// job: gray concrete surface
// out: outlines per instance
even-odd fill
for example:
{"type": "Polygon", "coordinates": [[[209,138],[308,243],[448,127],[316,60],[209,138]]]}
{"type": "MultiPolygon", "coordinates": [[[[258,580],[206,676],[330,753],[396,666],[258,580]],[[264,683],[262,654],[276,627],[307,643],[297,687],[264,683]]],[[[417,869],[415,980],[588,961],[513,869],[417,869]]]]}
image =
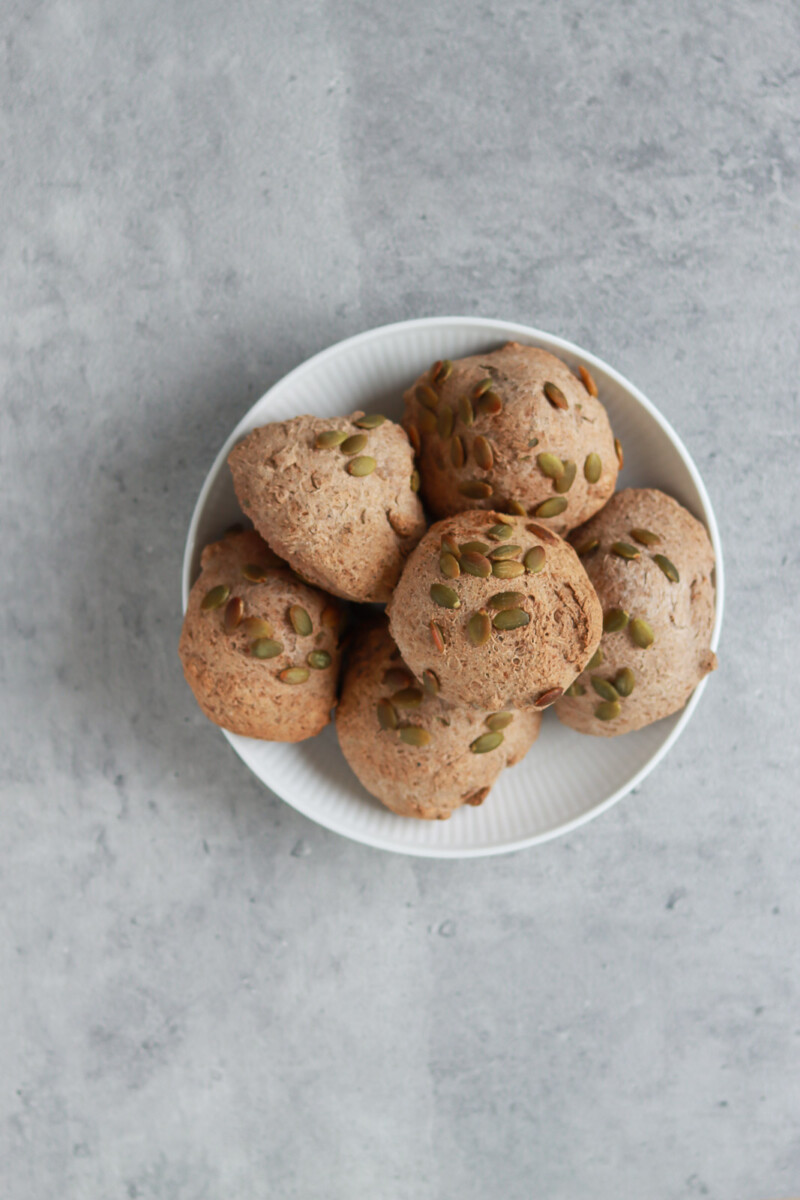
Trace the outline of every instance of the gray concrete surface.
{"type": "Polygon", "coordinates": [[[796,641],[800,530],[798,380],[800,376],[800,13],[794,0],[498,4],[142,0],[11,0],[2,7],[2,483],[3,499],[0,1125],[0,1191],[5,1200],[272,1198],[344,1200],[766,1199],[800,1193],[800,828],[796,641]],[[284,371],[341,337],[393,319],[458,311],[530,322],[583,343],[617,365],[664,409],[698,461],[721,519],[730,585],[720,667],[686,736],[638,794],[571,837],[506,859],[446,864],[385,856],[320,830],[263,790],[195,709],[178,670],[179,566],[186,525],[205,470],[234,421],[284,371]]]}

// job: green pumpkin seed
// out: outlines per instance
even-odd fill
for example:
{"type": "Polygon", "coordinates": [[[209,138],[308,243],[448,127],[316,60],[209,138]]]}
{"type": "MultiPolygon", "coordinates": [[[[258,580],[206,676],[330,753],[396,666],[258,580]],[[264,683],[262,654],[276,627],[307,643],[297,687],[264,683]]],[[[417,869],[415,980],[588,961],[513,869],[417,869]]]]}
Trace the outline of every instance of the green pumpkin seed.
{"type": "Polygon", "coordinates": [[[546,556],[544,548],[539,545],[528,550],[523,559],[523,564],[527,572],[535,574],[541,572],[545,564],[545,560],[546,556]]]}
{"type": "Polygon", "coordinates": [[[489,553],[489,557],[493,560],[500,560],[514,557],[522,552],[522,547],[512,543],[508,543],[494,547],[489,553]]]}
{"type": "Polygon", "coordinates": [[[451,463],[455,469],[460,469],[464,466],[466,459],[466,454],[464,442],[461,436],[455,435],[452,440],[450,450],[451,463]]]}
{"type": "Polygon", "coordinates": [[[299,605],[292,605],[289,609],[289,618],[295,632],[298,636],[305,637],[310,635],[313,630],[313,625],[310,617],[307,611],[299,605]]]}
{"type": "Polygon", "coordinates": [[[377,705],[377,716],[379,724],[382,730],[393,730],[397,729],[398,723],[398,715],[392,704],[386,700],[382,700],[377,705]]]}
{"type": "Polygon", "coordinates": [[[492,564],[486,556],[472,551],[468,551],[461,554],[460,565],[461,571],[480,578],[488,578],[492,571],[492,564]]]}
{"type": "Polygon", "coordinates": [[[597,386],[591,374],[585,366],[579,364],[579,374],[586,390],[592,397],[598,397],[598,391],[597,386]]]}
{"type": "Polygon", "coordinates": [[[258,564],[246,564],[241,569],[241,573],[244,578],[250,582],[258,583],[263,582],[269,577],[269,571],[266,566],[258,564]]]}
{"type": "Polygon", "coordinates": [[[640,558],[641,553],[639,549],[625,542],[617,541],[612,544],[611,549],[611,553],[628,560],[632,560],[640,558]]]}
{"type": "Polygon", "coordinates": [[[408,425],[406,432],[410,442],[416,454],[420,453],[421,447],[421,442],[418,427],[412,423],[408,425]]]}
{"type": "Polygon", "coordinates": [[[341,444],[340,448],[342,453],[346,455],[351,456],[359,453],[366,448],[368,442],[368,438],[366,434],[357,434],[347,438],[341,444]]]}
{"type": "Polygon", "coordinates": [[[472,644],[478,647],[486,644],[491,636],[491,622],[487,613],[482,611],[472,615],[467,623],[467,634],[472,644]]]}
{"type": "Polygon", "coordinates": [[[584,541],[575,546],[575,550],[579,557],[583,557],[587,555],[598,548],[599,544],[599,539],[595,538],[591,538],[584,541]]]}
{"type": "Polygon", "coordinates": [[[348,436],[346,432],[338,430],[326,430],[317,434],[315,441],[316,448],[332,448],[340,445],[345,441],[348,436]]]}
{"type": "Polygon", "coordinates": [[[587,481],[592,484],[597,483],[601,476],[602,470],[602,461],[600,457],[597,453],[593,452],[586,456],[584,467],[584,475],[587,481]]]}
{"type": "Polygon", "coordinates": [[[267,637],[264,637],[254,640],[251,646],[251,651],[254,657],[261,659],[267,659],[275,657],[283,653],[284,647],[282,643],[274,639],[267,637]]]}
{"type": "Polygon", "coordinates": [[[534,511],[534,515],[540,518],[550,518],[558,515],[565,511],[568,503],[567,499],[561,496],[557,496],[548,499],[541,503],[534,511]]]}
{"type": "Polygon", "coordinates": [[[604,660],[603,651],[599,645],[594,654],[587,664],[584,670],[591,670],[601,665],[604,660]]]}
{"type": "Polygon", "coordinates": [[[453,364],[451,360],[445,359],[436,363],[432,369],[432,375],[434,382],[439,383],[445,382],[452,372],[453,364]]]}
{"type": "Polygon", "coordinates": [[[478,413],[492,416],[497,414],[502,410],[503,404],[502,399],[496,392],[488,391],[480,397],[477,403],[478,413]]]}
{"type": "Polygon", "coordinates": [[[431,734],[425,729],[419,726],[407,725],[400,728],[399,733],[400,738],[405,744],[419,748],[427,746],[431,740],[431,734]]]}
{"type": "Polygon", "coordinates": [[[559,409],[564,410],[568,408],[568,402],[562,390],[554,383],[549,381],[544,384],[543,390],[546,397],[552,406],[559,409]]]}
{"type": "Polygon", "coordinates": [[[605,613],[603,619],[603,628],[604,632],[616,632],[625,629],[629,621],[629,615],[626,611],[619,608],[614,608],[605,613]]]}
{"type": "Polygon", "coordinates": [[[479,436],[474,439],[472,446],[473,456],[477,465],[480,469],[488,471],[491,470],[494,464],[494,453],[490,442],[484,436],[479,436]]]}
{"type": "Polygon", "coordinates": [[[544,452],[537,455],[536,461],[542,473],[547,477],[553,480],[559,479],[564,473],[565,467],[563,461],[556,455],[548,452],[544,452]]]}
{"type": "Polygon", "coordinates": [[[577,471],[577,467],[575,461],[567,460],[564,464],[564,472],[561,477],[555,481],[555,491],[561,495],[569,491],[575,479],[577,471]]]}
{"type": "Polygon", "coordinates": [[[472,742],[469,749],[474,753],[479,754],[490,752],[498,748],[504,741],[504,733],[498,729],[481,735],[472,742]]]}
{"type": "Polygon", "coordinates": [[[563,695],[570,697],[578,697],[586,694],[585,686],[576,681],[568,687],[563,695]]]}
{"type": "Polygon", "coordinates": [[[479,398],[491,389],[493,385],[493,381],[491,377],[486,377],[477,385],[473,392],[474,398],[479,398]]]}
{"type": "Polygon", "coordinates": [[[654,545],[660,542],[660,536],[644,528],[635,528],[630,530],[630,536],[637,542],[643,545],[654,545]]]}
{"type": "Polygon", "coordinates": [[[594,675],[591,679],[591,684],[595,691],[602,699],[610,701],[615,701],[619,699],[619,694],[615,686],[609,681],[599,676],[594,675]]]}
{"type": "Polygon", "coordinates": [[[459,415],[462,422],[466,427],[471,427],[474,422],[474,410],[470,398],[466,395],[462,395],[458,400],[459,415]]]}
{"type": "Polygon", "coordinates": [[[436,583],[430,586],[430,595],[433,602],[439,606],[449,609],[456,609],[460,607],[460,600],[456,592],[451,588],[439,583],[436,583]]]}
{"type": "Polygon", "coordinates": [[[424,383],[417,386],[416,391],[416,397],[420,404],[425,408],[431,411],[435,410],[438,406],[439,402],[439,396],[430,385],[424,383]]]}
{"type": "Polygon", "coordinates": [[[269,622],[261,618],[256,617],[246,618],[243,622],[243,628],[250,640],[256,640],[262,638],[271,638],[274,632],[273,627],[269,622]]]}
{"type": "Polygon", "coordinates": [[[619,701],[604,701],[597,705],[594,710],[595,717],[604,721],[609,721],[619,717],[621,710],[621,706],[619,701]]]}
{"type": "Polygon", "coordinates": [[[617,674],[614,681],[614,685],[620,697],[626,697],[630,696],[634,689],[635,683],[635,676],[631,669],[626,667],[621,669],[617,674]]]}
{"type": "Polygon", "coordinates": [[[558,545],[562,543],[562,539],[548,528],[535,523],[531,523],[526,526],[527,530],[532,533],[547,544],[554,545],[558,545]]]}
{"type": "Polygon", "coordinates": [[[497,561],[492,562],[492,573],[496,578],[507,579],[515,578],[525,573],[525,566],[520,562],[509,559],[497,561]]]}
{"type": "Polygon", "coordinates": [[[233,597],[228,602],[226,606],[223,621],[223,625],[226,633],[232,633],[237,629],[243,618],[244,603],[241,597],[233,597]]]}
{"type": "Polygon", "coordinates": [[[489,606],[494,609],[501,610],[519,607],[527,598],[527,594],[516,591],[505,591],[494,594],[489,600],[489,606]]]}
{"type": "Polygon", "coordinates": [[[641,648],[646,649],[654,643],[654,633],[652,628],[648,622],[642,618],[636,618],[630,622],[630,634],[635,644],[641,648]]]}
{"type": "Polygon", "coordinates": [[[678,583],[680,580],[679,572],[673,563],[665,556],[661,554],[655,554],[653,559],[665,575],[671,582],[678,583]]]}
{"type": "Polygon", "coordinates": [[[440,690],[440,683],[438,678],[435,673],[430,669],[425,669],[422,674],[423,688],[426,696],[430,698],[436,697],[440,690]]]}
{"type": "Polygon", "coordinates": [[[563,695],[563,689],[559,688],[551,688],[540,694],[534,703],[535,708],[540,709],[548,706],[563,695]]]}
{"type": "Polygon", "coordinates": [[[387,418],[381,414],[367,414],[353,422],[359,428],[370,430],[377,428],[386,422],[387,418]]]}
{"type": "Polygon", "coordinates": [[[507,711],[499,711],[489,715],[486,719],[485,723],[490,730],[494,732],[498,732],[504,729],[511,724],[514,718],[514,713],[507,711]]]}
{"type": "Polygon", "coordinates": [[[486,534],[494,540],[505,541],[511,537],[513,531],[511,525],[501,523],[491,526],[486,534]]]}
{"type": "Polygon", "coordinates": [[[621,443],[619,439],[615,437],[614,444],[619,470],[621,471],[624,466],[624,455],[621,443]]]}
{"type": "Polygon", "coordinates": [[[310,673],[308,668],[304,667],[290,667],[279,672],[279,679],[288,684],[295,685],[303,683],[308,680],[310,673]]]}
{"type": "Polygon", "coordinates": [[[403,668],[397,667],[390,667],[384,673],[382,680],[382,685],[393,690],[399,690],[403,688],[410,687],[413,683],[413,678],[409,672],[403,668]]]}
{"type": "Polygon", "coordinates": [[[212,588],[206,593],[201,602],[200,607],[202,611],[211,611],[220,608],[228,600],[230,593],[230,587],[224,584],[220,584],[212,588]]]}
{"type": "Polygon", "coordinates": [[[489,498],[492,494],[493,489],[489,483],[484,481],[467,481],[459,485],[459,493],[467,498],[476,499],[484,499],[489,498]]]}
{"type": "Polygon", "coordinates": [[[443,631],[437,622],[431,621],[429,625],[432,640],[436,649],[440,653],[444,653],[444,644],[443,631]]]}
{"type": "Polygon", "coordinates": [[[448,439],[452,434],[454,422],[454,414],[451,407],[444,405],[439,408],[437,419],[437,428],[439,436],[443,439],[448,439]]]}
{"type": "Polygon", "coordinates": [[[459,555],[470,552],[487,555],[491,548],[488,544],[480,541],[470,541],[459,544],[458,551],[459,555]]]}
{"type": "Polygon", "coordinates": [[[373,472],[377,464],[375,459],[369,456],[361,456],[353,459],[347,464],[347,469],[350,474],[357,477],[362,477],[367,476],[373,472]]]}
{"type": "Polygon", "coordinates": [[[417,708],[421,705],[423,698],[423,694],[421,690],[415,687],[407,687],[397,692],[391,697],[391,701],[396,708],[417,708]]]}
{"type": "Polygon", "coordinates": [[[506,509],[509,514],[517,516],[523,516],[527,515],[527,511],[520,502],[512,499],[507,501],[506,505],[506,509]]]}
{"type": "Polygon", "coordinates": [[[310,667],[317,670],[323,670],[328,668],[331,664],[331,655],[326,651],[315,650],[309,653],[306,660],[310,667]]]}
{"type": "Polygon", "coordinates": [[[439,564],[441,572],[446,578],[455,579],[460,576],[459,560],[451,553],[446,552],[440,555],[439,564]]]}
{"type": "Polygon", "coordinates": [[[502,631],[508,631],[526,626],[530,623],[530,614],[519,608],[503,609],[495,615],[493,619],[493,624],[496,629],[502,631]]]}
{"type": "Polygon", "coordinates": [[[421,480],[419,471],[415,469],[410,476],[410,488],[414,493],[418,492],[420,488],[421,480]]]}
{"type": "Polygon", "coordinates": [[[418,423],[419,429],[422,434],[432,434],[436,429],[436,419],[435,414],[427,409],[423,409],[418,416],[418,423]]]}

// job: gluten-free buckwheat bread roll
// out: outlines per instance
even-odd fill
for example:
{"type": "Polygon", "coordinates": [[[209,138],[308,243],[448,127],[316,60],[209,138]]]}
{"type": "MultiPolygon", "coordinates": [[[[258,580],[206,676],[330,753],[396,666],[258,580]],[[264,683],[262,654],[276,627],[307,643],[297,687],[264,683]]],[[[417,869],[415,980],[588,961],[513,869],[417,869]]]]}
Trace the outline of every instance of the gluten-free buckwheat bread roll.
{"type": "Polygon", "coordinates": [[[410,556],[388,608],[391,631],[405,662],[419,680],[429,668],[439,679],[442,700],[489,710],[548,706],[561,694],[584,668],[600,640],[602,615],[598,599],[574,550],[561,538],[538,522],[481,511],[461,513],[434,524],[410,556]]]}
{"type": "Polygon", "coordinates": [[[179,651],[186,679],[202,711],[211,721],[236,734],[273,741],[296,742],[317,735],[328,722],[335,702],[340,655],[338,644],[340,613],[337,601],[299,580],[254,531],[233,533],[204,549],[201,560],[202,572],[191,591],[180,638],[179,651]]]}
{"type": "Polygon", "coordinates": [[[510,342],[491,353],[435,364],[405,394],[404,426],[417,450],[424,499],[428,508],[437,518],[478,507],[529,516],[562,533],[580,524],[600,509],[614,491],[618,470],[618,452],[605,409],[597,396],[596,384],[584,367],[581,382],[560,359],[541,349],[510,342]]]}
{"type": "Polygon", "coordinates": [[[309,581],[338,596],[361,602],[387,602],[407,555],[425,531],[425,519],[417,491],[419,484],[411,446],[402,428],[380,416],[357,413],[333,420],[306,415],[255,429],[232,450],[228,458],[239,503],[273,550],[309,581]]]}
{"type": "Polygon", "coordinates": [[[682,708],[698,683],[718,664],[709,644],[715,620],[714,552],[704,526],[672,498],[655,489],[627,489],[615,495],[602,512],[570,536],[602,603],[605,628],[597,655],[555,708],[560,721],[580,732],[602,736],[613,736],[639,729],[682,708]]]}
{"type": "Polygon", "coordinates": [[[336,723],[340,746],[349,764],[367,790],[399,815],[428,819],[445,819],[462,804],[480,805],[504,767],[520,761],[538,735],[542,715],[537,710],[484,712],[448,706],[437,697],[435,676],[427,675],[420,686],[404,664],[383,620],[361,631],[349,651],[336,723]]]}

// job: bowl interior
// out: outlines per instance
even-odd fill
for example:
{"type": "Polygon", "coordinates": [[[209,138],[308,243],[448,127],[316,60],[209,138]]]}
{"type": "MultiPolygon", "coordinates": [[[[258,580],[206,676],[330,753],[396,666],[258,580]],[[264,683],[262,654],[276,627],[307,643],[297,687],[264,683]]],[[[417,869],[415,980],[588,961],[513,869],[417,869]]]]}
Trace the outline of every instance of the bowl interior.
{"type": "MultiPolygon", "coordinates": [[[[459,810],[446,822],[413,821],[387,811],[362,788],[340,753],[332,725],[317,738],[295,745],[261,742],[225,733],[236,752],[264,783],[307,816],[340,833],[383,848],[420,855],[455,857],[495,853],[533,844],[567,830],[605,809],[637,784],[666,752],[690,717],[706,684],[703,680],[683,711],[638,732],[613,739],[585,737],[563,727],[552,712],[546,713],[539,740],[521,763],[503,773],[484,806],[459,810]]],[[[707,526],[716,554],[716,621],[712,645],[717,645],[723,605],[722,557],[717,526],[706,491],[690,457],[666,421],[637,389],[602,361],[567,342],[525,326],[473,318],[432,318],[375,329],[325,350],[283,378],[254,405],[232,433],[210,471],[197,503],[188,535],[183,568],[183,604],[198,573],[201,549],[242,518],[225,458],[244,433],[261,424],[305,413],[336,417],[360,407],[400,419],[403,390],[435,359],[488,351],[511,339],[548,349],[574,368],[581,362],[590,367],[615,432],[624,446],[625,464],[618,486],[655,486],[672,495],[707,526]]]]}

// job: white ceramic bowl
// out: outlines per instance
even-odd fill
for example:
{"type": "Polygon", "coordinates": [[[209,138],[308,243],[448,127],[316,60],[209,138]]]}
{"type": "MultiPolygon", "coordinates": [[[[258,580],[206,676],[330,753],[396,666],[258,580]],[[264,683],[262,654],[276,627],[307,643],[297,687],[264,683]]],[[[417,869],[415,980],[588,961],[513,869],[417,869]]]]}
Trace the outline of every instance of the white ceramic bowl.
{"type": "MultiPolygon", "coordinates": [[[[461,808],[446,822],[427,822],[398,817],[370,796],[351,772],[339,750],[333,724],[317,738],[295,745],[263,742],[225,733],[232,746],[263,783],[309,818],[341,834],[376,847],[419,856],[470,857],[499,853],[532,845],[572,829],[605,810],[642,781],[668,751],[693,714],[707,683],[704,679],[681,712],[635,733],[610,739],[582,736],[561,725],[553,712],[546,712],[539,740],[521,764],[504,771],[484,806],[461,808]]],[[[690,456],[670,426],[643,394],[605,363],[571,343],[529,327],[492,320],[442,317],[409,321],[368,331],[331,347],[296,368],[274,386],[249,410],[228,438],[208,474],[195,507],[187,539],[183,567],[183,605],[198,571],[200,551],[241,518],[226,460],[231,447],[255,426],[305,413],[334,417],[362,407],[400,419],[403,391],[432,361],[487,351],[511,339],[551,351],[572,366],[588,364],[626,455],[619,486],[655,486],[672,495],[706,524],[716,555],[716,622],[711,646],[716,649],[723,611],[723,563],[718,528],[706,490],[690,456]]]]}

